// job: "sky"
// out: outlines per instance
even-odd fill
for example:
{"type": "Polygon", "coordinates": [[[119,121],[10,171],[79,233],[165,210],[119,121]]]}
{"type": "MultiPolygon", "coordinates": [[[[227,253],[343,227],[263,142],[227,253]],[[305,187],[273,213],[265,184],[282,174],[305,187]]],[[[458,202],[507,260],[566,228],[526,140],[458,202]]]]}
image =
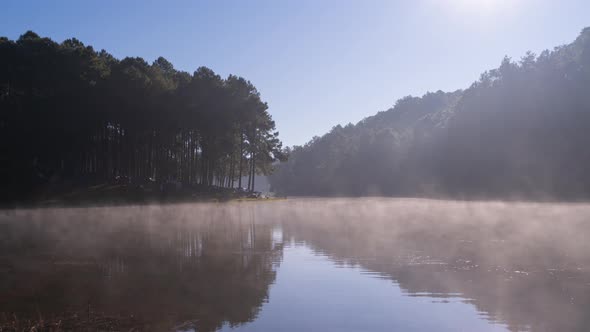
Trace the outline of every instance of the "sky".
{"type": "Polygon", "coordinates": [[[116,57],[139,56],[150,62],[160,56],[167,58],[178,69],[192,72],[200,66],[208,66],[223,77],[233,74],[245,77],[257,87],[269,108],[285,145],[302,145],[316,135],[322,135],[338,124],[356,123],[366,117],[392,107],[397,99],[409,95],[420,96],[429,91],[451,91],[468,87],[484,71],[498,66],[505,54],[517,60],[529,50],[537,53],[573,41],[583,28],[590,25],[590,0],[268,0],[154,1],[94,0],[54,1],[2,0],[0,4],[0,36],[16,39],[28,29],[57,41],[75,37],[99,50],[104,49],[116,57]]]}

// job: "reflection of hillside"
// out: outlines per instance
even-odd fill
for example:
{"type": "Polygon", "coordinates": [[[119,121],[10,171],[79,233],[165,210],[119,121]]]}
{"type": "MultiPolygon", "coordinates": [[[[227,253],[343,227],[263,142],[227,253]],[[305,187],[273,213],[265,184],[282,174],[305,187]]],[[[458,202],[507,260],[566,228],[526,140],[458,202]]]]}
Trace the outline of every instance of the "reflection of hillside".
{"type": "Polygon", "coordinates": [[[387,205],[380,200],[342,201],[309,202],[292,213],[284,224],[285,235],[303,241],[341,263],[358,265],[390,277],[410,296],[461,297],[472,304],[490,320],[505,322],[511,330],[554,331],[585,331],[590,324],[590,244],[586,241],[590,233],[590,224],[586,219],[590,212],[586,205],[556,205],[481,203],[451,203],[417,200],[388,201],[387,205]]]}
{"type": "Polygon", "coordinates": [[[14,312],[35,314],[37,310],[48,316],[71,310],[85,312],[89,302],[92,311],[120,315],[133,315],[138,320],[158,329],[164,329],[191,320],[200,331],[214,331],[225,322],[233,325],[251,321],[267,298],[269,285],[274,282],[276,266],[282,255],[282,247],[272,242],[272,227],[254,223],[252,211],[242,208],[215,209],[205,205],[196,206],[140,207],[101,209],[78,209],[19,212],[16,216],[0,219],[0,271],[0,312],[14,312]]]}

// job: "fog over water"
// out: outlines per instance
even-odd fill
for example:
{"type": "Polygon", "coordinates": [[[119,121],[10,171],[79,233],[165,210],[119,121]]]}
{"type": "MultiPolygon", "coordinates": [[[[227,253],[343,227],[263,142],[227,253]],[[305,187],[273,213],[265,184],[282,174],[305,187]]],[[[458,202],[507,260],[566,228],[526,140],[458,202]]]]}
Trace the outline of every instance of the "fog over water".
{"type": "Polygon", "coordinates": [[[590,204],[479,202],[384,198],[332,199],[302,198],[268,202],[180,204],[114,207],[5,210],[0,213],[0,320],[13,312],[20,317],[58,316],[77,311],[89,317],[133,317],[129,324],[141,325],[145,330],[248,331],[271,330],[295,331],[306,330],[339,331],[376,330],[433,331],[585,331],[590,322],[590,242],[590,204]]]}

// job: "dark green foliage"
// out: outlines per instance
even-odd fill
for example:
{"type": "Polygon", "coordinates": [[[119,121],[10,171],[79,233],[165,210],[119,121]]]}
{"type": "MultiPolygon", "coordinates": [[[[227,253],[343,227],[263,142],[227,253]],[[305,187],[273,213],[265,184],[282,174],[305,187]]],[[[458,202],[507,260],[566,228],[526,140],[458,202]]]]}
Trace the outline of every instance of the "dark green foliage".
{"type": "Polygon", "coordinates": [[[407,97],[399,100],[393,108],[363,120],[356,125],[338,126],[321,138],[316,137],[304,146],[293,148],[288,162],[282,164],[271,178],[273,190],[288,194],[309,195],[451,195],[457,197],[521,197],[577,199],[590,197],[590,147],[590,29],[586,28],[572,44],[545,51],[538,56],[529,52],[517,63],[506,57],[498,68],[487,72],[467,90],[450,93],[429,93],[420,98],[407,97]]]}
{"type": "Polygon", "coordinates": [[[2,37],[0,43],[0,176],[2,183],[2,200],[27,198],[37,189],[48,183],[70,183],[83,184],[102,183],[124,178],[142,182],[150,178],[156,182],[179,181],[187,185],[234,187],[239,176],[270,173],[274,160],[284,159],[273,121],[256,88],[247,80],[231,75],[225,80],[205,66],[191,74],[175,70],[170,62],[161,57],[150,64],[140,58],[117,59],[104,51],[97,52],[77,39],[69,39],[60,44],[29,31],[15,41],[2,37]]]}

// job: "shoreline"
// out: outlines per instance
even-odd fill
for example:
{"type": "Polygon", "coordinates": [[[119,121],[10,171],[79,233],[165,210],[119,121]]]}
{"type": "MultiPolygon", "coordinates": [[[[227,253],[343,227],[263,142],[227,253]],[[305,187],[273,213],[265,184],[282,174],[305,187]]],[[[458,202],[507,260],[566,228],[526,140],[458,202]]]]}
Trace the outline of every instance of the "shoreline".
{"type": "Polygon", "coordinates": [[[136,205],[165,204],[198,203],[254,202],[283,200],[287,197],[275,197],[264,195],[259,192],[240,191],[230,188],[209,187],[201,188],[191,188],[170,192],[161,191],[151,188],[136,187],[125,185],[102,184],[83,188],[77,188],[64,191],[50,190],[35,194],[29,197],[0,202],[0,210],[25,209],[47,208],[100,207],[136,205]]]}

